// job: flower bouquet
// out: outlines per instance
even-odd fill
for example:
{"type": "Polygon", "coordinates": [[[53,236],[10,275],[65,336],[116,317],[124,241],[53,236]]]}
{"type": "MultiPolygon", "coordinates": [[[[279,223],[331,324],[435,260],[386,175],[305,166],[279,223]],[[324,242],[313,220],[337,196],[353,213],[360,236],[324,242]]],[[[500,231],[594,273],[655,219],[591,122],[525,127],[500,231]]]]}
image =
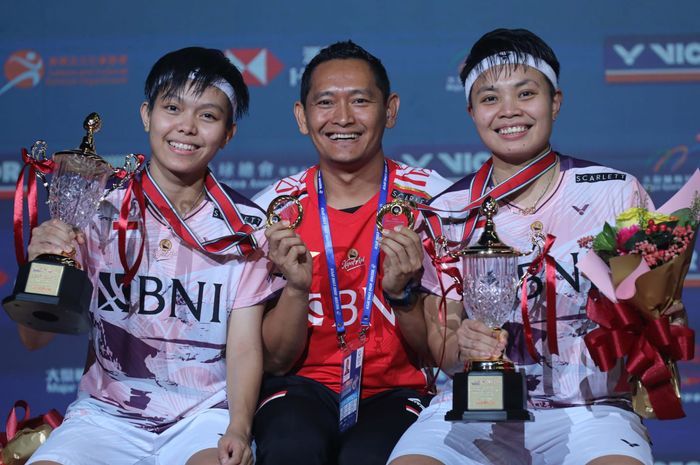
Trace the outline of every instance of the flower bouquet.
{"type": "Polygon", "coordinates": [[[604,372],[614,368],[620,358],[626,357],[624,368],[630,377],[623,376],[618,388],[632,391],[634,411],[644,418],[673,419],[685,416],[681,404],[679,375],[675,361],[692,359],[694,355],[694,332],[685,326],[685,313],[680,301],[684,280],[690,265],[694,247],[700,212],[700,169],[696,171],[685,186],[658,210],[652,212],[643,205],[629,209],[618,216],[614,226],[606,223],[599,235],[580,239],[581,244],[592,249],[579,263],[578,267],[594,285],[590,292],[586,309],[589,318],[600,326],[585,336],[585,342],[596,365],[604,372]]]}

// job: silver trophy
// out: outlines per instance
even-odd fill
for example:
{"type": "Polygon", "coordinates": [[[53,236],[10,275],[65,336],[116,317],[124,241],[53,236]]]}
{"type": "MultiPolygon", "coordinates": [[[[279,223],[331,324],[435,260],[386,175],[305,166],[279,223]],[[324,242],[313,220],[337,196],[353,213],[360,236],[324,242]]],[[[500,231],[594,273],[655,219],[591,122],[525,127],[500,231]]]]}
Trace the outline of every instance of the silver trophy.
{"type": "MultiPolygon", "coordinates": [[[[481,212],[486,221],[483,232],[478,243],[455,253],[465,258],[465,274],[463,282],[463,296],[469,318],[481,321],[495,331],[499,331],[512,313],[514,305],[518,280],[517,272],[519,252],[501,242],[496,233],[493,219],[498,209],[496,201],[489,197],[482,203],[481,212]]],[[[467,371],[454,376],[453,410],[447,413],[446,419],[452,421],[488,421],[531,420],[533,416],[526,410],[527,390],[523,372],[515,370],[514,364],[501,355],[496,358],[470,361],[467,371]]]]}
{"type": "MultiPolygon", "coordinates": [[[[2,300],[3,307],[12,319],[19,323],[40,331],[73,334],[84,333],[89,327],[88,310],[92,296],[93,287],[88,277],[75,259],[76,251],[73,247],[59,255],[45,254],[20,267],[12,295],[2,300]]],[[[79,148],[57,152],[53,156],[54,168],[50,184],[42,173],[36,173],[48,190],[48,203],[51,218],[60,220],[73,227],[84,231],[95,214],[101,201],[112,191],[121,187],[135,174],[141,163],[135,155],[127,155],[123,168],[115,169],[95,152],[94,135],[101,128],[101,119],[97,113],[91,113],[84,121],[85,134],[79,148]],[[119,181],[106,190],[107,182],[117,173],[121,174],[119,181]]],[[[46,160],[46,142],[39,141],[32,146],[31,156],[37,160],[46,160]]]]}

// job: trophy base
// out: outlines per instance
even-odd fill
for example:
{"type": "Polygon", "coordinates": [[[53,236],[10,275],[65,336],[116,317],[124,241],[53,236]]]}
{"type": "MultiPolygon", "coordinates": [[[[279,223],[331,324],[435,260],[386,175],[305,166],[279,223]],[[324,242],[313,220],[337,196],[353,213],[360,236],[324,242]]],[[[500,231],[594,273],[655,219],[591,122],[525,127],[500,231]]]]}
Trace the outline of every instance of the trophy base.
{"type": "Polygon", "coordinates": [[[90,327],[88,310],[92,296],[93,287],[85,272],[66,264],[66,257],[50,255],[41,255],[34,260],[20,267],[12,294],[1,301],[3,307],[12,320],[27,327],[40,331],[67,334],[79,334],[87,332],[90,327]]]}
{"type": "Polygon", "coordinates": [[[524,373],[516,370],[511,362],[504,360],[472,361],[469,372],[455,374],[453,381],[453,409],[446,413],[445,420],[450,421],[481,422],[524,421],[531,421],[535,419],[526,407],[527,392],[524,373]]]}
{"type": "Polygon", "coordinates": [[[445,421],[479,422],[491,422],[514,421],[533,421],[534,419],[532,413],[526,410],[514,410],[506,411],[500,410],[468,411],[450,410],[445,416],[445,421]]]}

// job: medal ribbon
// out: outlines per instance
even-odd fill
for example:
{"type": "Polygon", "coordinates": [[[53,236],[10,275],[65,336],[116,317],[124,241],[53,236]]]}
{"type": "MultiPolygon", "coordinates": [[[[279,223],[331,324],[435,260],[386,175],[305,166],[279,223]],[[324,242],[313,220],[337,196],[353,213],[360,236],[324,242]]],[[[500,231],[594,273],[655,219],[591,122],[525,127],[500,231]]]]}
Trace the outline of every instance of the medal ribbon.
{"type": "Polygon", "coordinates": [[[204,183],[205,194],[211,199],[222,214],[223,219],[231,234],[209,241],[201,242],[195,233],[179,215],[170,201],[165,195],[150,174],[150,170],[146,167],[141,183],[146,200],[153,204],[158,215],[171,227],[175,234],[192,247],[205,252],[219,255],[232,254],[232,249],[239,255],[245,256],[256,248],[256,242],[252,235],[254,228],[245,222],[235,206],[234,202],[227,192],[226,193],[209,169],[206,173],[204,183]]]}
{"type": "Polygon", "coordinates": [[[480,215],[479,209],[486,198],[491,197],[498,201],[503,199],[531,184],[557,165],[557,154],[548,147],[544,152],[536,157],[528,164],[511,176],[493,188],[487,189],[492,176],[493,166],[493,158],[489,158],[474,175],[471,180],[469,188],[470,198],[470,203],[462,209],[454,211],[445,211],[429,206],[420,205],[416,207],[420,210],[425,210],[434,214],[426,215],[430,230],[434,238],[440,237],[442,233],[442,225],[437,212],[454,213],[460,213],[469,212],[461,240],[461,244],[466,244],[473,233],[480,215]]]}
{"type": "Polygon", "coordinates": [[[15,252],[17,262],[20,266],[27,262],[27,256],[24,250],[24,184],[25,172],[28,168],[29,175],[27,181],[27,195],[29,227],[29,241],[31,241],[32,233],[33,229],[38,226],[38,198],[36,184],[36,178],[38,173],[45,175],[51,173],[54,168],[54,163],[52,159],[44,160],[38,160],[29,155],[26,149],[22,148],[21,156],[24,163],[17,180],[14,196],[13,215],[13,225],[15,252]]]}
{"type": "MultiPolygon", "coordinates": [[[[320,220],[327,264],[337,337],[341,346],[345,346],[345,331],[337,273],[337,269],[335,260],[324,186],[320,168],[317,172],[317,193],[320,215],[320,220]]],[[[372,247],[362,313],[360,337],[364,337],[369,327],[378,270],[378,264],[380,252],[379,244],[381,235],[375,224],[372,247]]],[[[388,181],[389,175],[387,165],[385,161],[378,203],[377,212],[386,203],[388,192],[388,181]]]]}

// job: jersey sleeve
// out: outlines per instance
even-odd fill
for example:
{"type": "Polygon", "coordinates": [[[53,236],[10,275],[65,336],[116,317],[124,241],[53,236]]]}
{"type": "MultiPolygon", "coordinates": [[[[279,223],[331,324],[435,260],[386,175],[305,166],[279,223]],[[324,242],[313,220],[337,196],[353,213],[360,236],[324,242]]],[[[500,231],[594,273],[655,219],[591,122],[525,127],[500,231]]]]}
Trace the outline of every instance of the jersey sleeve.
{"type": "Polygon", "coordinates": [[[268,246],[263,230],[258,230],[254,234],[259,247],[242,262],[243,269],[240,276],[234,298],[231,304],[232,309],[242,308],[256,305],[269,299],[283,288],[285,284],[284,279],[273,274],[273,263],[267,258],[268,246]]]}

